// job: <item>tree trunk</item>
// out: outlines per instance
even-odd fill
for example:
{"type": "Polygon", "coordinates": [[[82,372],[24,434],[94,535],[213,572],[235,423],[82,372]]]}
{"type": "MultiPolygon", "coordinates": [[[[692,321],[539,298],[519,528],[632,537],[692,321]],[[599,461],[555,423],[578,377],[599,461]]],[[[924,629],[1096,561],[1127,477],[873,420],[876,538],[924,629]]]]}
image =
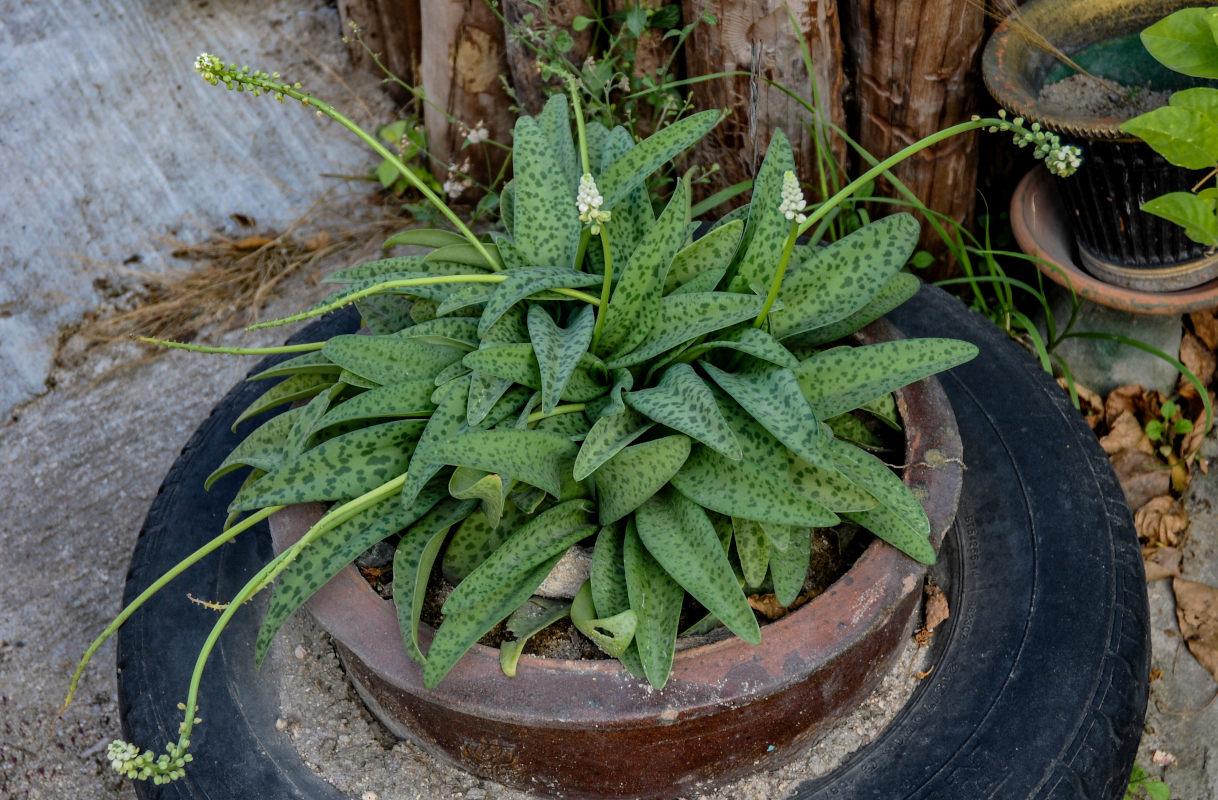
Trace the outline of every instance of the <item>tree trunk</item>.
{"type": "Polygon", "coordinates": [[[508,74],[503,25],[482,0],[428,0],[421,4],[421,26],[428,34],[422,38],[421,80],[428,102],[424,108],[424,122],[432,158],[431,168],[438,180],[450,180],[449,186],[455,189],[461,181],[448,167],[455,164],[457,173],[468,175],[473,181],[485,184],[494,178],[505,157],[504,150],[483,144],[461,149],[471,131],[485,129],[491,139],[509,144],[514,118],[499,79],[508,74]]]}
{"type": "MultiPolygon", "coordinates": [[[[731,115],[713,130],[701,146],[697,164],[719,163],[721,172],[712,179],[715,190],[755,176],[774,129],[781,127],[791,141],[800,178],[819,184],[812,115],[802,104],[766,81],[781,84],[808,104],[815,105],[818,98],[821,120],[845,126],[842,48],[836,0],[758,0],[746,3],[727,0],[708,4],[705,0],[683,0],[683,11],[686,24],[708,9],[719,19],[716,25],[698,24],[685,46],[689,76],[698,76],[724,71],[745,71],[755,75],[720,78],[695,84],[693,90],[697,107],[730,109],[731,115]],[[801,33],[810,50],[814,76],[808,74],[800,44],[801,33]]],[[[822,128],[836,164],[845,161],[845,144],[822,128]]],[[[813,190],[808,199],[815,200],[820,192],[813,190]]]]}
{"type": "MultiPolygon", "coordinates": [[[[853,126],[857,140],[874,156],[882,158],[935,131],[970,118],[976,101],[979,53],[985,30],[984,14],[972,0],[843,0],[846,33],[856,77],[858,112],[853,126]]],[[[972,220],[977,174],[976,133],[954,137],[902,163],[893,172],[928,207],[966,225],[972,220]]],[[[924,225],[921,245],[935,254],[944,250],[934,230],[924,225]]],[[[883,194],[895,195],[889,186],[883,194]]]]}
{"type": "Polygon", "coordinates": [[[533,115],[539,113],[545,101],[544,86],[558,86],[561,79],[542,75],[538,66],[538,54],[535,48],[553,50],[555,44],[550,31],[562,31],[572,39],[572,48],[564,53],[551,52],[550,57],[560,57],[569,62],[573,70],[577,70],[588,54],[592,31],[591,26],[583,31],[574,31],[573,24],[574,17],[591,13],[585,0],[546,0],[539,9],[532,0],[502,0],[501,7],[507,25],[506,36],[506,51],[513,86],[518,104],[524,112],[533,115]]]}
{"type": "MultiPolygon", "coordinates": [[[[411,87],[420,84],[421,34],[421,17],[419,0],[339,0],[338,7],[353,64],[368,71],[381,74],[372,57],[351,32],[350,23],[358,26],[359,36],[371,51],[379,56],[383,65],[391,72],[411,87]]],[[[402,87],[389,83],[386,87],[397,102],[404,103],[413,96],[402,87]]]]}

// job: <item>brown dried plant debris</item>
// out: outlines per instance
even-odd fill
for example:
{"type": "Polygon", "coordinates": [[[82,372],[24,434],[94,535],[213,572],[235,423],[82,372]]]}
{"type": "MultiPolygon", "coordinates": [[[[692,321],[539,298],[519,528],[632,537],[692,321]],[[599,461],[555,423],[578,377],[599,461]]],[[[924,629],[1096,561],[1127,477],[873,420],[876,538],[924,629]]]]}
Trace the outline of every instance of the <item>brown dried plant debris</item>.
{"type": "Polygon", "coordinates": [[[1188,317],[1195,335],[1212,351],[1218,350],[1218,320],[1215,316],[1216,309],[1190,313],[1188,317]]]}
{"type": "Polygon", "coordinates": [[[1180,569],[1182,553],[1178,548],[1170,547],[1144,546],[1142,552],[1147,583],[1170,577],[1179,577],[1180,569]]]}
{"type": "MultiPolygon", "coordinates": [[[[1087,423],[1092,430],[1096,430],[1100,423],[1104,421],[1104,401],[1098,394],[1084,386],[1076,383],[1075,392],[1079,399],[1080,409],[1087,423]]],[[[1067,381],[1064,377],[1060,377],[1056,380],[1063,390],[1069,392],[1069,386],[1067,381]]]]}
{"type": "Polygon", "coordinates": [[[1172,583],[1177,606],[1177,618],[1182,636],[1192,654],[1203,667],[1218,680],[1218,589],[1180,578],[1175,578],[1172,583]]]}
{"type": "Polygon", "coordinates": [[[915,633],[914,638],[919,647],[927,647],[933,639],[935,629],[950,617],[949,605],[946,597],[940,588],[932,583],[927,583],[924,587],[924,621],[922,627],[915,633]]]}
{"type": "MultiPolygon", "coordinates": [[[[1203,386],[1209,386],[1213,379],[1218,361],[1213,351],[1205,345],[1201,339],[1191,333],[1186,332],[1182,339],[1180,350],[1180,360],[1199,380],[1203,386]]],[[[1197,398],[1198,394],[1196,386],[1185,377],[1181,376],[1177,390],[1180,397],[1189,400],[1197,398]]]]}
{"type": "Polygon", "coordinates": [[[1151,500],[1138,509],[1134,516],[1135,526],[1139,539],[1151,546],[1160,547],[1177,547],[1180,543],[1180,536],[1188,527],[1188,514],[1180,502],[1169,496],[1160,496],[1151,500]]]}

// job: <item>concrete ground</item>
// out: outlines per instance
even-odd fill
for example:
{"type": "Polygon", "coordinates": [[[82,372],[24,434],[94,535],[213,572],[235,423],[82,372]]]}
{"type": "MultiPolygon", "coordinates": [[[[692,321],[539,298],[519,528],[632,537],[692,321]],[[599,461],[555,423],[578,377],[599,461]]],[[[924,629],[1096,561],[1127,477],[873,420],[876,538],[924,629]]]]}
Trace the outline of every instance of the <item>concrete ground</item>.
{"type": "MultiPolygon", "coordinates": [[[[190,69],[201,48],[291,76],[369,124],[391,120],[392,110],[376,91],[375,80],[348,70],[335,11],[321,0],[202,0],[172,4],[138,0],[104,13],[86,0],[56,0],[42,4],[9,4],[0,20],[0,77],[10,101],[0,105],[0,485],[0,554],[10,577],[0,584],[0,798],[134,798],[131,787],[111,774],[103,749],[118,733],[112,644],[103,647],[85,674],[76,701],[53,732],[48,731],[78,657],[118,610],[127,561],[142,519],[165,473],[198,422],[249,366],[243,359],[178,353],[151,357],[133,345],[68,343],[74,357],[56,367],[59,329],[106,305],[96,280],[124,277],[132,268],[156,272],[170,265],[158,236],[202,240],[209,231],[236,233],[235,213],[253,216],[261,227],[281,229],[337,184],[323,173],[360,173],[372,160],[340,131],[302,112],[208,87],[190,69]]],[[[1149,769],[1156,750],[1172,754],[1177,762],[1164,773],[1176,799],[1218,798],[1218,703],[1210,703],[1218,684],[1196,664],[1178,637],[1170,583],[1151,584],[1155,681],[1140,762],[1149,769]]],[[[1218,474],[1197,478],[1188,502],[1193,524],[1185,546],[1184,577],[1218,586],[1218,474]]],[[[450,772],[419,798],[498,796],[497,788],[450,772]]],[[[263,318],[304,307],[322,292],[302,275],[286,284],[263,318]]],[[[781,773],[743,783],[725,797],[780,797],[791,778],[781,773]]],[[[288,331],[225,332],[217,328],[202,333],[208,343],[268,344],[282,340],[288,331]]],[[[354,224],[383,212],[373,204],[356,202],[318,224],[354,224]]],[[[293,642],[322,658],[325,645],[304,629],[293,642]]],[[[442,769],[426,763],[424,773],[440,776],[442,769]]],[[[341,264],[317,265],[315,274],[341,264]]]]}

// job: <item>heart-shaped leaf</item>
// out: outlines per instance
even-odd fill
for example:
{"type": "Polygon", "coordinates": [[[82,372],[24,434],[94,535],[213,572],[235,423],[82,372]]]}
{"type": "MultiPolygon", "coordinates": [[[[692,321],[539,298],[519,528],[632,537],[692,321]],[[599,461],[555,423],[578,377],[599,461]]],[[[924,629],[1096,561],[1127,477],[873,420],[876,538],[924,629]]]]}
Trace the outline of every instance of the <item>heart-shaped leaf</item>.
{"type": "Polygon", "coordinates": [[[532,305],[528,312],[528,323],[530,338],[538,365],[542,396],[541,411],[546,414],[552,413],[572,376],[591,343],[595,322],[595,314],[591,306],[586,306],[577,313],[567,328],[560,328],[541,305],[532,305]]]}
{"type": "Polygon", "coordinates": [[[719,409],[711,390],[688,364],[678,363],[666,370],[656,387],[623,394],[626,404],[647,417],[693,438],[713,448],[728,458],[737,459],[741,457],[741,448],[719,409]]]}

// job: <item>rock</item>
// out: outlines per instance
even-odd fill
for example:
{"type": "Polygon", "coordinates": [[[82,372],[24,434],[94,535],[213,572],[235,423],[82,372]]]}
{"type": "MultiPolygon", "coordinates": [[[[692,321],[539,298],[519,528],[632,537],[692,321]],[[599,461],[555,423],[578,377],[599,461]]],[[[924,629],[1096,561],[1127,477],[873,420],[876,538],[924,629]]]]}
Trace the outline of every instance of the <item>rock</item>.
{"type": "Polygon", "coordinates": [[[573,598],[590,574],[592,554],[592,549],[573,546],[565,554],[534,593],[544,597],[568,599],[573,598]]]}

